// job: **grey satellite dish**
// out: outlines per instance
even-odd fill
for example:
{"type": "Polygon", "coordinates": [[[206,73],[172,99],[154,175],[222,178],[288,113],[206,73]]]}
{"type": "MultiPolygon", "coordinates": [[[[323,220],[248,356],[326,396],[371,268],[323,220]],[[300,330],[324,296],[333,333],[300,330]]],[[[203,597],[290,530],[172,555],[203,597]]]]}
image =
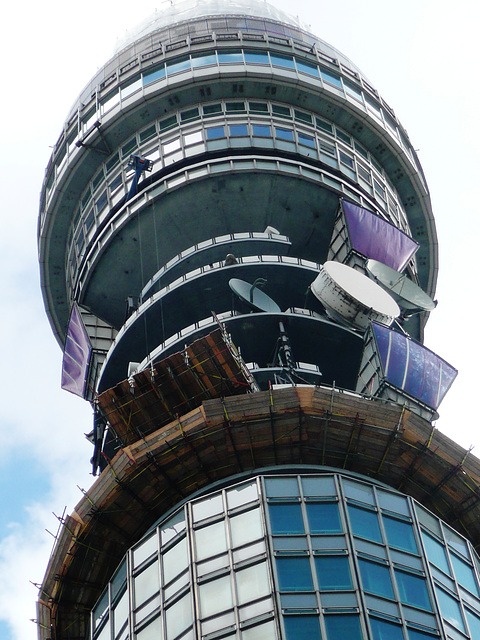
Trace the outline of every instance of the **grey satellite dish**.
{"type": "Polygon", "coordinates": [[[417,285],[413,282],[405,275],[382,263],[373,259],[369,259],[366,264],[367,271],[372,279],[376,282],[392,296],[403,309],[410,310],[418,310],[431,311],[436,307],[436,303],[417,285]]]}
{"type": "Polygon", "coordinates": [[[229,279],[229,286],[236,295],[245,302],[258,310],[271,313],[277,313],[281,312],[280,307],[266,294],[257,287],[256,282],[252,284],[237,278],[229,279]]]}
{"type": "Polygon", "coordinates": [[[372,320],[387,325],[391,325],[400,314],[400,308],[392,297],[381,287],[366,276],[353,268],[339,262],[327,261],[321,268],[318,276],[311,285],[311,290],[332,318],[348,323],[361,330],[366,330],[372,320]]]}

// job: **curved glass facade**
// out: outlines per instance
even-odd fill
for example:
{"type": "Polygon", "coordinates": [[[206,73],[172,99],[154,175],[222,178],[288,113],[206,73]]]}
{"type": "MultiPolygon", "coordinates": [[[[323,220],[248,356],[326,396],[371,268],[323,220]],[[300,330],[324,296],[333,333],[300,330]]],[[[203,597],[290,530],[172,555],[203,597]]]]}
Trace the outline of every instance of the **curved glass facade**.
{"type": "Polygon", "coordinates": [[[187,501],[150,531],[127,555],[92,612],[92,639],[117,640],[154,638],[159,640],[227,638],[231,640],[345,640],[412,640],[477,638],[480,621],[479,559],[469,542],[409,497],[363,477],[320,469],[285,475],[273,472],[238,482],[187,501]]]}

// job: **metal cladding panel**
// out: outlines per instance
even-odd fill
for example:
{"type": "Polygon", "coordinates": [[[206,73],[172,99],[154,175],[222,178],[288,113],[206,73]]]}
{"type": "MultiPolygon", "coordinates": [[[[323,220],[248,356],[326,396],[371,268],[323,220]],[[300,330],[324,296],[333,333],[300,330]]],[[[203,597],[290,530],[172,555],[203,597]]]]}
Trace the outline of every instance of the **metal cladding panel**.
{"type": "Polygon", "coordinates": [[[87,375],[90,359],[92,349],[89,337],[85,329],[83,321],[79,309],[75,303],[71,312],[64,349],[62,367],[62,373],[61,388],[81,397],[84,397],[87,375]]]}
{"type": "Polygon", "coordinates": [[[342,205],[353,250],[365,256],[379,261],[398,271],[402,271],[419,246],[417,242],[388,222],[366,209],[350,202],[343,200],[342,205]]]}
{"type": "Polygon", "coordinates": [[[404,335],[377,323],[371,323],[383,372],[384,379],[389,383],[436,410],[440,404],[456,377],[458,371],[427,348],[404,335]]]}

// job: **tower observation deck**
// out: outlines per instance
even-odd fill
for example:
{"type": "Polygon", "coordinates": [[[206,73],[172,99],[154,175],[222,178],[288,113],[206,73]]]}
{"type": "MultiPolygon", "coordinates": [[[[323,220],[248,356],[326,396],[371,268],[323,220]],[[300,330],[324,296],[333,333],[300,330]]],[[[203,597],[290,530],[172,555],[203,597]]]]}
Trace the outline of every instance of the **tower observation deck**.
{"type": "Polygon", "coordinates": [[[61,528],[38,599],[40,640],[304,640],[419,640],[480,638],[480,564],[475,549],[480,543],[480,462],[434,429],[438,406],[456,376],[455,369],[423,345],[425,323],[434,309],[438,262],[436,231],[426,182],[416,152],[393,110],[351,61],[295,20],[264,2],[171,2],[133,32],[79,96],[66,121],[47,168],[41,196],[38,232],[42,289],[50,324],[64,351],[62,386],[91,402],[94,412],[92,466],[99,478],[61,528]]]}

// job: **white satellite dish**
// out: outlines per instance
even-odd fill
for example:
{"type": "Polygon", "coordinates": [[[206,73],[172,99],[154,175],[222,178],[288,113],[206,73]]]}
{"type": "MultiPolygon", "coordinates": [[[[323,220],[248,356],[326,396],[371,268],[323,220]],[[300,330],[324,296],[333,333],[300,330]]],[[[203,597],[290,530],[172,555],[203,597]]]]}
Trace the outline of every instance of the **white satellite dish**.
{"type": "Polygon", "coordinates": [[[319,274],[312,284],[311,289],[314,294],[323,305],[329,315],[335,319],[346,322],[361,330],[366,330],[372,320],[389,326],[400,314],[400,308],[392,297],[381,287],[368,277],[351,267],[339,262],[327,261],[321,268],[319,274]]]}
{"type": "Polygon", "coordinates": [[[250,305],[258,310],[266,312],[275,313],[281,312],[280,307],[275,302],[275,301],[257,287],[255,283],[251,284],[240,279],[234,278],[229,280],[229,285],[232,290],[237,296],[250,305]]]}
{"type": "Polygon", "coordinates": [[[371,278],[389,293],[403,309],[431,311],[436,307],[436,303],[416,284],[410,280],[407,276],[380,262],[373,259],[369,259],[366,264],[366,268],[371,278]]]}

